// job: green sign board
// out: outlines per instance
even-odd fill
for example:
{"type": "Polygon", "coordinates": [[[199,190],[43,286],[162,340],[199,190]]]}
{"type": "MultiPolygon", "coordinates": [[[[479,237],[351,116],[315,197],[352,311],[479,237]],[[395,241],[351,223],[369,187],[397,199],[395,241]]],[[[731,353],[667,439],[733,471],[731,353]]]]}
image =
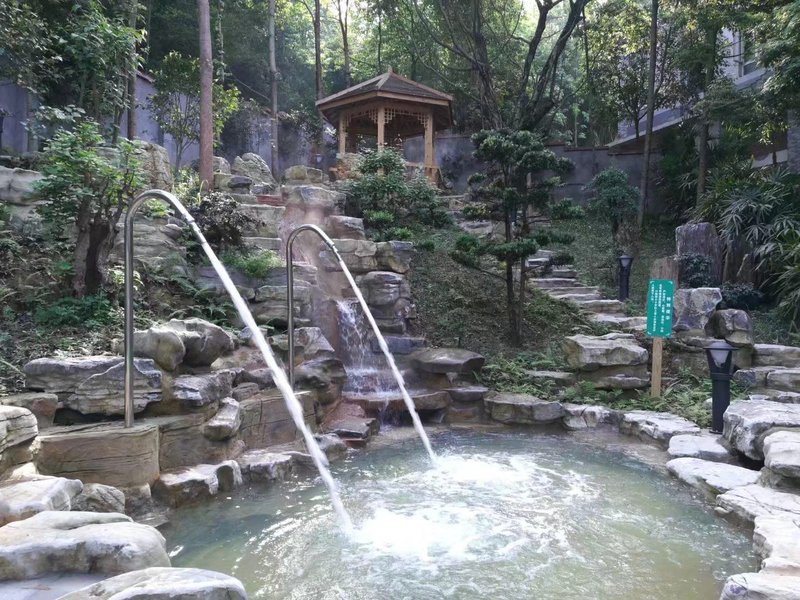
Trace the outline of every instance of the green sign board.
{"type": "Polygon", "coordinates": [[[671,280],[650,280],[647,301],[647,327],[646,332],[648,336],[655,337],[669,337],[672,332],[673,310],[674,282],[671,280]]]}

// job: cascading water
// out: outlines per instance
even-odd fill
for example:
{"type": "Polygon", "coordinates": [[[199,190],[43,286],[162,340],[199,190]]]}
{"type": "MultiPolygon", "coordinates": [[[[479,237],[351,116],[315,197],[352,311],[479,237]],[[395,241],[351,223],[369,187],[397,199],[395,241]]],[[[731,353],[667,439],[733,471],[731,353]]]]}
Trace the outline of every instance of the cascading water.
{"type": "Polygon", "coordinates": [[[368,323],[355,299],[344,299],[337,302],[340,339],[344,365],[348,376],[343,392],[348,395],[378,397],[397,393],[398,387],[385,363],[373,350],[372,344],[374,337],[368,323]]]}
{"type": "MultiPolygon", "coordinates": [[[[246,303],[240,294],[225,268],[219,260],[192,216],[174,195],[158,190],[151,190],[140,195],[136,201],[148,196],[161,198],[169,202],[176,208],[195,234],[211,264],[222,282],[243,322],[250,331],[272,374],[274,382],[282,395],[293,421],[302,434],[309,453],[330,495],[332,504],[343,526],[348,530],[352,530],[352,521],[342,502],[335,482],[328,468],[328,460],[304,420],[302,406],[296,397],[285,373],[278,364],[270,347],[250,312],[246,303]]],[[[126,256],[126,264],[130,257],[126,256]]]]}

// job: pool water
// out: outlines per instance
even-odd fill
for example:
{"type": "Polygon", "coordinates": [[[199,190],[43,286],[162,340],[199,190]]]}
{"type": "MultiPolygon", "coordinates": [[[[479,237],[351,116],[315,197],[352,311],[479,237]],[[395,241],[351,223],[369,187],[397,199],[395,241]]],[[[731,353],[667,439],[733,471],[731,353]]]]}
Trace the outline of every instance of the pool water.
{"type": "Polygon", "coordinates": [[[708,504],[662,471],[615,449],[587,443],[569,436],[514,432],[492,433],[463,431],[442,433],[432,439],[441,457],[434,468],[417,441],[357,453],[333,468],[347,508],[356,524],[352,532],[342,532],[320,481],[304,475],[275,486],[246,488],[213,503],[178,511],[165,533],[174,565],[218,570],[241,579],[252,599],[497,599],[668,600],[717,599],[726,576],[758,567],[748,535],[714,516],[708,504]]]}

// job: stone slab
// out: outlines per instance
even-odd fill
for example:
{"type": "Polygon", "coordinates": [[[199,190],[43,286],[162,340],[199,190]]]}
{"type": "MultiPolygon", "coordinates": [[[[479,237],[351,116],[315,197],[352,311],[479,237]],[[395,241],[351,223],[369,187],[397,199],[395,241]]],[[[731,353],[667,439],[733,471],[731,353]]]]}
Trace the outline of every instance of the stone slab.
{"type": "Polygon", "coordinates": [[[683,434],[695,434],[700,433],[700,428],[694,423],[686,419],[670,413],[640,410],[623,413],[620,425],[620,432],[625,434],[634,435],[645,441],[655,441],[664,446],[668,445],[669,441],[673,436],[683,434]]]}
{"type": "Polygon", "coordinates": [[[759,485],[749,485],[742,487],[735,488],[718,496],[716,512],[721,515],[746,523],[753,523],[756,518],[762,516],[773,516],[795,520],[800,518],[800,495],[777,490],[759,485]]]}
{"type": "Polygon", "coordinates": [[[733,575],[727,579],[719,600],[800,600],[800,577],[789,577],[766,573],[745,573],[733,575]]]}
{"type": "Polygon", "coordinates": [[[723,438],[718,435],[705,432],[700,434],[689,434],[677,435],[670,438],[668,450],[668,454],[674,458],[688,457],[723,463],[736,463],[736,458],[722,442],[723,438]]]}
{"type": "Polygon", "coordinates": [[[800,428],[800,404],[790,404],[758,400],[741,400],[732,403],[726,411],[724,417],[723,434],[733,448],[755,460],[763,460],[763,442],[765,437],[774,430],[790,428],[800,428]]]}
{"type": "Polygon", "coordinates": [[[754,551],[762,558],[761,571],[765,573],[771,573],[783,575],[800,576],[800,519],[790,519],[781,517],[765,516],[760,516],[755,519],[753,538],[754,551]]]}
{"type": "Polygon", "coordinates": [[[700,490],[708,497],[712,498],[731,489],[756,483],[759,478],[759,472],[734,465],[704,460],[698,458],[683,457],[670,460],[666,465],[669,472],[682,481],[700,490]]]}
{"type": "Polygon", "coordinates": [[[69,511],[72,507],[72,501],[83,490],[83,484],[78,480],[59,477],[38,476],[0,481],[0,526],[15,521],[25,519],[35,514],[46,511],[69,511]]]}
{"type": "Polygon", "coordinates": [[[534,424],[541,425],[559,422],[565,413],[562,403],[546,401],[530,395],[503,393],[484,399],[486,410],[490,418],[496,421],[507,424],[534,424]]]}

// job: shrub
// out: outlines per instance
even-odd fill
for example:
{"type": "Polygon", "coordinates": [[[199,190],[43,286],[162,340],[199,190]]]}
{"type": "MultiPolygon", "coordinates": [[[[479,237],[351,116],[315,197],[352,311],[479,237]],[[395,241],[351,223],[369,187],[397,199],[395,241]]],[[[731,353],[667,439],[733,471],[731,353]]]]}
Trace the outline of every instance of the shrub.
{"type": "Polygon", "coordinates": [[[462,213],[467,220],[486,220],[489,216],[489,207],[485,204],[471,203],[464,206],[462,210],[462,213]]]}
{"type": "Polygon", "coordinates": [[[34,320],[37,324],[47,328],[74,327],[93,329],[112,323],[116,317],[114,308],[108,297],[102,294],[98,294],[79,298],[63,297],[36,310],[34,314],[34,320]]]}
{"type": "Polygon", "coordinates": [[[412,240],[414,236],[414,232],[410,228],[406,227],[396,227],[388,230],[387,235],[387,240],[398,240],[405,241],[412,240]]]}
{"type": "Polygon", "coordinates": [[[236,269],[248,276],[255,279],[263,279],[267,277],[271,271],[280,268],[284,265],[282,260],[276,252],[269,250],[259,250],[248,254],[244,254],[239,252],[227,252],[222,255],[222,261],[226,265],[236,269]]]}
{"type": "Polygon", "coordinates": [[[585,211],[582,207],[577,205],[570,199],[563,199],[558,202],[553,203],[550,207],[549,211],[549,215],[552,220],[567,220],[585,218],[585,211]]]}
{"type": "Polygon", "coordinates": [[[678,257],[679,265],[679,278],[681,286],[687,288],[710,287],[714,285],[714,280],[712,272],[712,262],[708,256],[696,254],[687,254],[678,257]]]}
{"type": "Polygon", "coordinates": [[[426,240],[419,241],[416,245],[417,248],[424,251],[431,251],[435,250],[436,246],[435,242],[430,239],[424,239],[426,240]]]}
{"type": "Polygon", "coordinates": [[[456,239],[453,251],[449,254],[454,260],[466,266],[475,268],[479,266],[480,262],[480,255],[483,249],[483,244],[477,237],[469,234],[462,234],[456,239]]]}
{"type": "Polygon", "coordinates": [[[721,286],[722,299],[725,307],[730,309],[753,310],[757,308],[763,304],[765,300],[764,294],[760,291],[747,284],[726,283],[721,286]]]}
{"type": "Polygon", "coordinates": [[[574,256],[570,253],[565,251],[559,251],[551,258],[551,264],[555,266],[569,265],[575,262],[574,256]]]}
{"type": "Polygon", "coordinates": [[[383,210],[377,211],[369,211],[364,214],[364,220],[367,227],[380,231],[386,230],[394,224],[395,218],[391,212],[383,210]]]}
{"type": "Polygon", "coordinates": [[[628,176],[624,171],[612,167],[604,170],[594,177],[585,189],[595,194],[590,202],[590,210],[600,218],[610,220],[612,235],[616,238],[622,224],[636,217],[639,200],[639,190],[628,183],[628,176]]]}

